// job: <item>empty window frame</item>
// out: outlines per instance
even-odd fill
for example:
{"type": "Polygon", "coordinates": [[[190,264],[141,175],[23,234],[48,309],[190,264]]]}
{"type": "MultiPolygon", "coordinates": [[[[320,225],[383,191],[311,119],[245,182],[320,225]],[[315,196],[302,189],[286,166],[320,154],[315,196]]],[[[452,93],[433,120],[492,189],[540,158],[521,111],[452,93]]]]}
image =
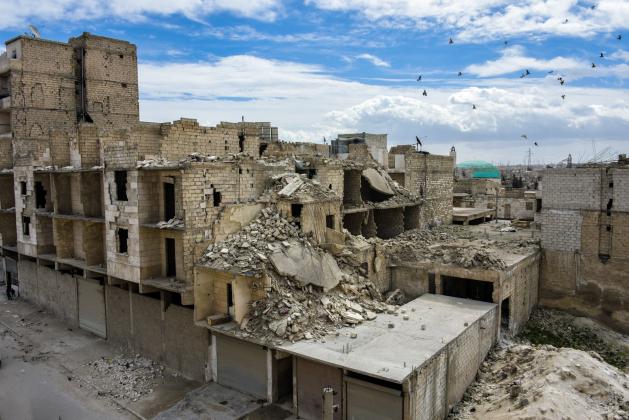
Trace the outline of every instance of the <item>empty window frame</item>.
{"type": "Polygon", "coordinates": [[[119,228],[117,231],[118,243],[118,253],[123,254],[127,254],[128,252],[128,229],[119,228]]]}
{"type": "Polygon", "coordinates": [[[164,203],[164,220],[169,220],[175,217],[176,210],[175,201],[175,183],[169,183],[165,182],[163,183],[164,203]]]}
{"type": "Polygon", "coordinates": [[[127,192],[127,171],[115,171],[114,175],[116,187],[116,197],[117,201],[128,201],[127,192]]]}
{"type": "Polygon", "coordinates": [[[30,236],[30,217],[26,216],[23,216],[22,219],[22,232],[24,236],[30,236]]]}
{"type": "Polygon", "coordinates": [[[36,203],[36,208],[45,208],[46,206],[46,197],[47,193],[41,181],[36,181],[34,186],[36,203]]]}
{"type": "Polygon", "coordinates": [[[166,277],[176,277],[176,243],[174,238],[164,238],[165,245],[166,267],[166,277]]]}

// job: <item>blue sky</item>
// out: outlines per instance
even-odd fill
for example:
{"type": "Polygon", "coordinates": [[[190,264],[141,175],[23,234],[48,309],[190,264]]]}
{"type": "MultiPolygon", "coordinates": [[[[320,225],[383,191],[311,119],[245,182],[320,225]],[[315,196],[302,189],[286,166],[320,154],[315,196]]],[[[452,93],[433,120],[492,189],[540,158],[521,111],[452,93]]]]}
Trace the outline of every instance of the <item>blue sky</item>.
{"type": "Polygon", "coordinates": [[[183,116],[196,118],[208,125],[241,119],[271,121],[280,128],[280,137],[287,140],[320,141],[345,131],[388,132],[391,144],[412,143],[416,134],[425,139],[428,151],[444,154],[455,144],[460,159],[484,159],[496,162],[522,163],[529,147],[533,147],[533,161],[549,163],[559,161],[571,153],[576,160],[587,160],[595,154],[610,155],[629,151],[629,0],[574,1],[434,0],[172,0],[167,2],[144,0],[0,0],[0,35],[6,39],[26,31],[30,23],[38,27],[44,38],[64,41],[84,31],[128,40],[138,46],[142,120],[167,122],[183,116]],[[520,75],[528,69],[530,74],[521,79],[520,75]],[[562,87],[557,78],[567,81],[562,87]]]}

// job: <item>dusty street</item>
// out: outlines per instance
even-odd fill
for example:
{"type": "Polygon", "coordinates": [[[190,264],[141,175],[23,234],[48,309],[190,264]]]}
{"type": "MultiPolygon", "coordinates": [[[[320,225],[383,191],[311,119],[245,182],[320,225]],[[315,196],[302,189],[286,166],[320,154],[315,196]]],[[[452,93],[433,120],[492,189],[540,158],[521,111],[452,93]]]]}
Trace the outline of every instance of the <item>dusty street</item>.
{"type": "Polygon", "coordinates": [[[8,302],[3,295],[0,299],[0,353],[2,357],[2,367],[0,371],[0,420],[77,419],[127,419],[150,418],[171,406],[199,384],[164,372],[150,392],[137,398],[129,398],[111,391],[111,386],[105,387],[108,374],[101,378],[94,374],[94,369],[87,363],[99,360],[111,360],[118,353],[105,341],[82,330],[71,330],[45,312],[22,300],[8,302]]]}

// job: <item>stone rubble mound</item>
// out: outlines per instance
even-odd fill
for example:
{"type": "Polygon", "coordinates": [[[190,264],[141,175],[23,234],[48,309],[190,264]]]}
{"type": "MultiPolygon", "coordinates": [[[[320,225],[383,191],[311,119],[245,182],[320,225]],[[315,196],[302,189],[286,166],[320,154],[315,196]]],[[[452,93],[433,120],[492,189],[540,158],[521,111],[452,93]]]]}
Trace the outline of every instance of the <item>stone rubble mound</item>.
{"type": "Polygon", "coordinates": [[[204,264],[212,268],[251,276],[265,274],[271,278],[271,286],[266,299],[252,302],[249,313],[241,324],[241,335],[255,337],[264,341],[313,339],[320,338],[340,327],[374,319],[381,312],[395,313],[398,307],[385,302],[375,286],[366,278],[350,270],[340,273],[340,280],[334,288],[326,292],[320,287],[302,283],[296,278],[280,275],[271,262],[274,253],[290,247],[306,247],[317,253],[325,254],[302,233],[295,223],[283,217],[273,208],[262,209],[257,218],[239,232],[229,235],[226,240],[209,246],[204,257],[204,264]]]}
{"type": "Polygon", "coordinates": [[[293,243],[298,243],[306,246],[310,243],[294,222],[283,217],[274,209],[266,208],[261,210],[257,217],[240,231],[230,235],[223,241],[209,246],[202,260],[204,264],[214,269],[228,271],[246,275],[260,275],[266,271],[270,255],[283,247],[288,248],[293,243]]]}
{"type": "Polygon", "coordinates": [[[345,275],[336,288],[326,293],[312,285],[304,286],[290,279],[276,276],[272,279],[272,286],[267,299],[254,302],[248,315],[240,325],[246,336],[250,334],[265,341],[275,341],[288,340],[293,342],[305,339],[319,339],[341,327],[355,325],[367,320],[373,320],[381,312],[397,313],[397,306],[383,302],[382,297],[374,285],[364,277],[345,275]]]}
{"type": "Polygon", "coordinates": [[[163,378],[164,374],[162,366],[150,360],[137,355],[133,356],[118,355],[112,358],[103,357],[87,364],[89,376],[85,379],[96,385],[99,390],[99,396],[107,396],[117,400],[125,400],[136,401],[143,396],[152,393],[154,388],[163,378]]]}
{"type": "Polygon", "coordinates": [[[394,258],[403,261],[423,261],[428,260],[437,261],[441,263],[455,265],[467,268],[479,268],[501,270],[506,268],[505,262],[491,251],[490,246],[495,244],[494,241],[467,241],[463,244],[461,240],[474,239],[469,233],[456,226],[436,226],[429,229],[407,231],[395,238],[384,240],[371,237],[370,242],[376,242],[380,243],[385,252],[394,258]]]}
{"type": "Polygon", "coordinates": [[[606,363],[594,352],[586,352],[569,348],[558,348],[548,345],[537,346],[509,344],[492,352],[481,366],[477,381],[468,388],[462,402],[454,407],[448,418],[455,419],[598,419],[619,420],[629,418],[629,375],[606,363]]]}

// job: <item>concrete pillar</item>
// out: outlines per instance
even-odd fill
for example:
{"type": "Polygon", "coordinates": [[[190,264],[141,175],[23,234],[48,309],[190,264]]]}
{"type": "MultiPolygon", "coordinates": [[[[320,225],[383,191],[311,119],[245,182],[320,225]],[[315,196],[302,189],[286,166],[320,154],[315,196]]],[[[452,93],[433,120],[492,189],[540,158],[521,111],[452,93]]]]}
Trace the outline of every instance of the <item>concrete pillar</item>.
{"type": "Polygon", "coordinates": [[[211,369],[211,373],[212,381],[217,383],[217,349],[217,345],[216,336],[212,333],[211,340],[211,349],[210,353],[211,369]]]}
{"type": "Polygon", "coordinates": [[[330,386],[322,389],[323,393],[322,398],[323,398],[322,409],[322,420],[333,420],[334,411],[333,390],[330,386]]]}
{"type": "Polygon", "coordinates": [[[442,295],[443,293],[443,283],[441,277],[440,272],[435,272],[435,294],[442,295]]]}

